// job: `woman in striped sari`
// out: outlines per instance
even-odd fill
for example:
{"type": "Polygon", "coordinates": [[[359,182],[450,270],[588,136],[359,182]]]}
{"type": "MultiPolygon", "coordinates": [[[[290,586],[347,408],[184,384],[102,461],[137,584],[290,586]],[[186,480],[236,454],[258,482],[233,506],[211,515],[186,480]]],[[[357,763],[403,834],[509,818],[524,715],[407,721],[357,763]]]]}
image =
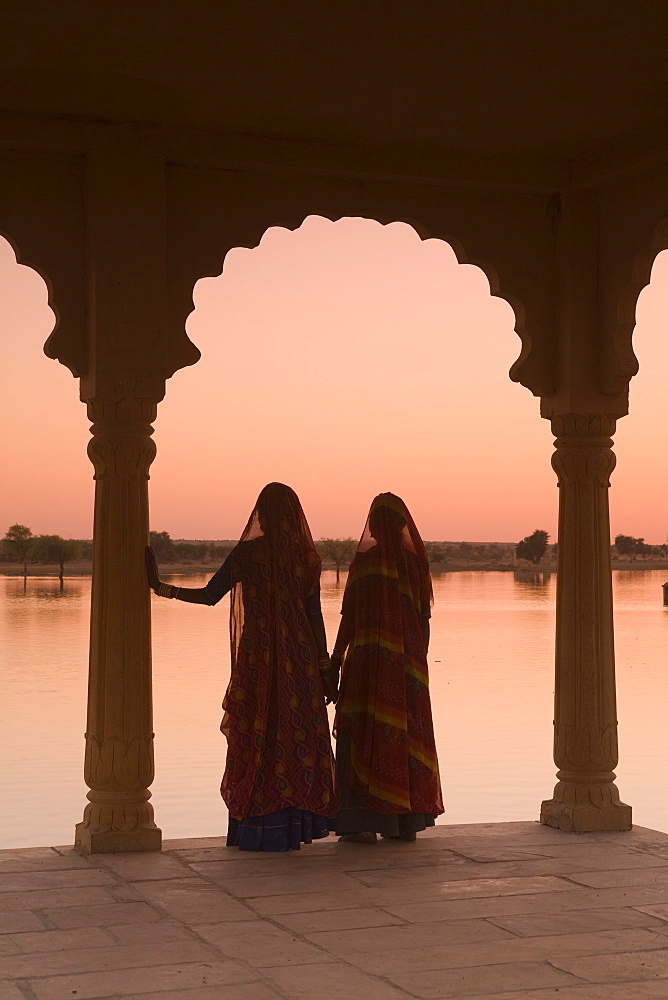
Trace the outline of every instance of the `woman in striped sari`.
{"type": "Polygon", "coordinates": [[[374,498],[364,532],[350,568],[343,601],[341,622],[332,657],[330,691],[342,666],[342,672],[336,712],[337,778],[341,801],[335,827],[342,840],[373,843],[378,835],[412,842],[443,810],[429,694],[427,656],[432,589],[426,550],[410,514],[400,498],[387,492],[374,498]]]}

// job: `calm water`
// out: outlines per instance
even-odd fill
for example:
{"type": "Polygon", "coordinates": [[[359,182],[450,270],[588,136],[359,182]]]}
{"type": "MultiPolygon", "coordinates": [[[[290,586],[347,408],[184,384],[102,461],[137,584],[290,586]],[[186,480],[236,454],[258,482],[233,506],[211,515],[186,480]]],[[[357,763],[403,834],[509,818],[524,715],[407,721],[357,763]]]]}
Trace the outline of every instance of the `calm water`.
{"type": "MultiPolygon", "coordinates": [[[[540,801],[551,794],[555,770],[551,760],[555,576],[535,574],[519,580],[510,573],[450,573],[435,578],[430,661],[432,701],[447,812],[442,821],[452,823],[531,819],[537,817],[540,801]]],[[[85,720],[89,578],[67,580],[62,594],[56,579],[29,579],[26,593],[21,579],[0,576],[0,666],[3,696],[0,714],[0,847],[71,843],[74,823],[80,819],[86,791],[81,777],[85,720]]],[[[152,789],[156,818],[166,837],[220,835],[227,821],[218,791],[226,745],[219,731],[221,701],[229,671],[227,599],[213,609],[153,598],[156,778],[152,789]]],[[[635,822],[668,832],[668,748],[665,714],[668,703],[668,611],[660,603],[665,571],[615,572],[616,630],[621,762],[617,779],[623,799],[633,805],[635,822]]],[[[333,571],[323,573],[323,607],[331,648],[337,627],[343,583],[337,588],[333,571]]],[[[177,578],[182,585],[200,586],[206,577],[177,578]]]]}

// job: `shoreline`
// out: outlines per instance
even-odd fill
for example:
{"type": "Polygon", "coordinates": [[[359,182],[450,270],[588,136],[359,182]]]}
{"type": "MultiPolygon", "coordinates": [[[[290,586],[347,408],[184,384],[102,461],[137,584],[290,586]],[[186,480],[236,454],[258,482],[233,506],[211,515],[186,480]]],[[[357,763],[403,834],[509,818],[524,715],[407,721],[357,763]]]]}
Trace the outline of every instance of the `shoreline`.
{"type": "MultiPolygon", "coordinates": [[[[556,574],[556,565],[542,566],[478,563],[453,563],[445,565],[437,563],[429,565],[432,576],[441,576],[447,573],[476,572],[513,572],[520,575],[549,574],[556,574]]],[[[182,576],[201,574],[213,575],[219,567],[217,563],[207,564],[174,563],[161,565],[160,570],[165,577],[182,576]]],[[[612,571],[644,571],[665,570],[668,574],[668,560],[628,561],[612,560],[612,571]]],[[[82,563],[74,562],[65,569],[64,578],[73,579],[92,576],[92,566],[90,562],[82,563]]],[[[27,578],[59,578],[58,567],[38,564],[28,567],[27,578]]],[[[14,563],[0,563],[0,576],[23,578],[22,566],[14,563]]],[[[323,563],[323,570],[335,572],[335,565],[323,563]]],[[[342,575],[347,572],[347,568],[340,571],[342,575]]]]}

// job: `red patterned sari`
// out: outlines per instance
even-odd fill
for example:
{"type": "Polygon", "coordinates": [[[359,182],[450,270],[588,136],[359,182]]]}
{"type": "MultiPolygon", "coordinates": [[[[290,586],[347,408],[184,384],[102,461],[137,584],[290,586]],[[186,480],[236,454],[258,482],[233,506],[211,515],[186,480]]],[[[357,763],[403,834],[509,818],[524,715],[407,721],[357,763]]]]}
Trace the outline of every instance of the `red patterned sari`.
{"type": "MultiPolygon", "coordinates": [[[[412,829],[424,829],[443,809],[429,695],[427,656],[422,622],[429,617],[432,593],[427,555],[419,533],[403,501],[389,492],[375,498],[360,544],[349,570],[342,611],[342,633],[350,637],[342,669],[341,687],[335,716],[338,742],[345,740],[344,769],[338,768],[343,800],[351,791],[356,805],[383,816],[421,814],[430,819],[412,829]]],[[[373,824],[356,828],[373,831],[373,824]]],[[[338,820],[338,832],[347,832],[338,820]]]]}
{"type": "Polygon", "coordinates": [[[333,791],[333,762],[326,709],[320,679],[317,648],[308,619],[307,604],[319,584],[320,562],[300,502],[291,488],[275,482],[264,488],[231,559],[231,676],[223,704],[225,714],[220,728],[229,742],[221,793],[233,818],[260,817],[290,807],[327,817],[337,812],[333,791]]]}

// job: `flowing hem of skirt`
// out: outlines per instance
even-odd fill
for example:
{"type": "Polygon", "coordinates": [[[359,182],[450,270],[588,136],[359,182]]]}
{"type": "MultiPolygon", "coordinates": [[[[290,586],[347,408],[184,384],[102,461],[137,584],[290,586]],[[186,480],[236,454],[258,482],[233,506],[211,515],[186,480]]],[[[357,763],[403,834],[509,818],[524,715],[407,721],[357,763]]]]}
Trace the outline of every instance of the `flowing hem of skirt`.
{"type": "Polygon", "coordinates": [[[333,823],[339,836],[350,833],[369,832],[375,832],[384,837],[400,837],[401,835],[420,832],[435,825],[435,820],[433,815],[419,813],[397,814],[381,814],[360,806],[354,807],[342,808],[333,823]]]}
{"type": "Polygon", "coordinates": [[[333,827],[333,820],[308,811],[292,807],[287,807],[262,816],[236,819],[230,815],[227,838],[227,846],[246,851],[283,852],[290,850],[299,850],[302,843],[310,844],[313,840],[326,838],[333,827]]]}
{"type": "Polygon", "coordinates": [[[346,732],[341,731],[337,739],[336,767],[340,793],[340,810],[332,825],[336,830],[337,835],[365,832],[374,832],[386,837],[398,837],[405,834],[417,833],[435,825],[435,815],[414,812],[400,814],[375,812],[367,808],[350,788],[348,779],[350,768],[350,740],[346,732]]]}

